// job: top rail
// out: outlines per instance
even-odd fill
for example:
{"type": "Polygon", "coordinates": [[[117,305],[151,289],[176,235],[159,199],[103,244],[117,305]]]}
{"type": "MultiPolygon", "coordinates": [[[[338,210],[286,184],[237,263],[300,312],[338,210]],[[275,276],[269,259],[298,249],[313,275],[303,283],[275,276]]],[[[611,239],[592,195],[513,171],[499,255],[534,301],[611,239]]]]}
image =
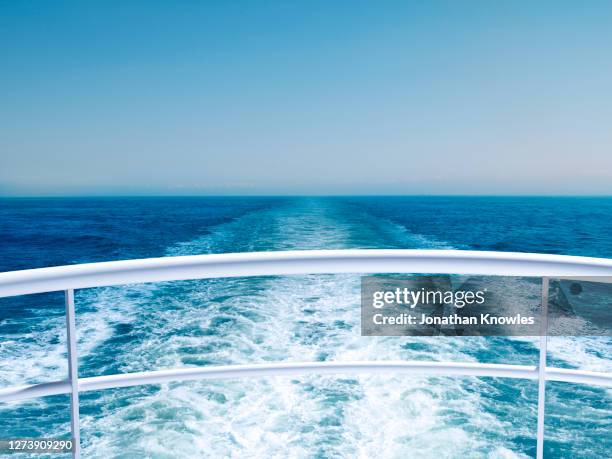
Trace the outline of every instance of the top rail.
{"type": "Polygon", "coordinates": [[[353,250],[324,250],[236,253],[155,258],[82,264],[0,273],[0,297],[74,289],[138,283],[196,279],[276,275],[340,273],[403,273],[458,274],[585,278],[592,276],[609,276],[612,282],[612,260],[600,258],[524,253],[448,250],[357,249],[353,250]]]}

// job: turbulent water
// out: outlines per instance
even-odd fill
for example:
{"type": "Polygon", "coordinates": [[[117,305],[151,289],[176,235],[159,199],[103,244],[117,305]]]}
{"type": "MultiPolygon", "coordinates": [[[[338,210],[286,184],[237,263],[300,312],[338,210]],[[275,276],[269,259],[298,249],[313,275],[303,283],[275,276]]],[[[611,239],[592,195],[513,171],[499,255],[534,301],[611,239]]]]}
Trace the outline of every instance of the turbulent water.
{"type": "MultiPolygon", "coordinates": [[[[83,457],[94,458],[121,457],[432,457],[507,458],[535,456],[536,382],[491,378],[449,378],[367,375],[361,376],[314,376],[194,382],[116,389],[81,394],[83,457]]],[[[212,198],[84,199],[0,199],[0,271],[113,259],[270,250],[366,248],[449,248],[526,251],[612,257],[612,199],[576,198],[212,198]]],[[[361,337],[359,319],[359,275],[313,275],[188,281],[81,290],[76,293],[80,377],[186,366],[292,361],[408,359],[536,364],[538,343],[532,338],[451,338],[361,337]]],[[[0,300],[0,387],[62,379],[67,373],[62,295],[46,294],[0,300]]],[[[548,383],[545,457],[606,457],[612,449],[612,392],[606,389],[561,383],[548,383]]],[[[58,396],[0,405],[0,438],[69,436],[68,396],[58,396]]],[[[558,366],[610,371],[610,338],[550,338],[549,363],[558,366]]],[[[507,288],[520,302],[538,298],[538,286],[508,283],[507,288]]]]}

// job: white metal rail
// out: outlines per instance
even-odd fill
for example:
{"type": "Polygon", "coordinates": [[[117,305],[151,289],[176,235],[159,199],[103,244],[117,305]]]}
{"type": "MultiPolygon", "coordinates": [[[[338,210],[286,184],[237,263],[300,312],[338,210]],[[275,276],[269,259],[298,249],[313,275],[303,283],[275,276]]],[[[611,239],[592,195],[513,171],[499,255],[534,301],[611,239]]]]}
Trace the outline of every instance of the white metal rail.
{"type": "Polygon", "coordinates": [[[506,377],[538,380],[537,458],[543,456],[545,381],[560,381],[612,387],[612,374],[606,373],[546,367],[546,326],[543,320],[539,366],[438,362],[383,361],[287,363],[189,368],[82,378],[78,378],[74,299],[74,289],[136,283],[194,279],[252,276],[334,273],[400,273],[463,274],[542,277],[542,313],[546,317],[548,278],[566,277],[576,279],[608,275],[607,281],[612,283],[612,260],[596,258],[535,254],[442,250],[325,250],[311,251],[268,252],[171,257],[75,265],[0,273],[0,297],[65,290],[69,371],[68,380],[0,389],[0,403],[59,394],[71,394],[71,428],[74,441],[73,457],[80,457],[79,392],[147,384],[158,384],[174,381],[275,376],[279,375],[364,373],[413,374],[452,376],[506,377]]]}

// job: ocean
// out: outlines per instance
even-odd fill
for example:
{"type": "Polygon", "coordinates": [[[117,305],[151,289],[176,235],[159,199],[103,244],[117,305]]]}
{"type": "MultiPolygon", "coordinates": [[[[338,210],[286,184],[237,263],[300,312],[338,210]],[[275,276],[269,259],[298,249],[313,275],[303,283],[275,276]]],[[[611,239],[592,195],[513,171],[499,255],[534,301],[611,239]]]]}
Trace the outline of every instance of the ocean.
{"type": "MultiPolygon", "coordinates": [[[[274,457],[522,458],[535,456],[537,382],[496,378],[460,378],[380,375],[314,376],[174,383],[81,393],[83,458],[274,457]]],[[[0,198],[0,271],[112,260],[196,254],[303,249],[385,248],[463,249],[551,253],[612,258],[612,198],[490,197],[172,197],[164,198],[0,198]]],[[[359,308],[360,276],[343,274],[199,280],[77,290],[76,301],[80,377],[190,366],[292,361],[361,360],[434,360],[525,364],[537,364],[538,341],[529,337],[361,337],[359,308]]],[[[67,372],[63,295],[55,293],[0,299],[0,387],[64,379],[67,372]]],[[[612,390],[551,381],[547,386],[545,458],[608,458],[612,447],[612,390]]],[[[69,396],[56,396],[0,405],[0,438],[69,437],[69,396]]],[[[612,339],[605,337],[554,337],[549,339],[549,365],[611,372],[612,339]]],[[[519,295],[534,295],[523,285],[508,284],[519,295]]]]}

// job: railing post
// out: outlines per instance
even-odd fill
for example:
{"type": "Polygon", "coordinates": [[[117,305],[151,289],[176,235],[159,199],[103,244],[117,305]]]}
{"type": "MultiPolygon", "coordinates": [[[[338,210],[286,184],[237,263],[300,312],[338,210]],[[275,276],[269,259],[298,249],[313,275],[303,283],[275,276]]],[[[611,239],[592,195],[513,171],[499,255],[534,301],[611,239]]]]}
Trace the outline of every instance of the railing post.
{"type": "Polygon", "coordinates": [[[548,304],[549,282],[549,278],[543,276],[542,281],[541,304],[541,319],[540,336],[539,355],[538,378],[538,399],[537,422],[537,459],[543,459],[544,432],[545,410],[546,365],[547,357],[548,304]]]}
{"type": "Polygon", "coordinates": [[[77,360],[76,335],[74,297],[74,290],[68,288],[65,293],[67,336],[68,368],[68,376],[71,386],[70,401],[71,399],[71,431],[73,444],[72,455],[73,458],[80,458],[80,433],[79,410],[78,361],[77,360]]]}

